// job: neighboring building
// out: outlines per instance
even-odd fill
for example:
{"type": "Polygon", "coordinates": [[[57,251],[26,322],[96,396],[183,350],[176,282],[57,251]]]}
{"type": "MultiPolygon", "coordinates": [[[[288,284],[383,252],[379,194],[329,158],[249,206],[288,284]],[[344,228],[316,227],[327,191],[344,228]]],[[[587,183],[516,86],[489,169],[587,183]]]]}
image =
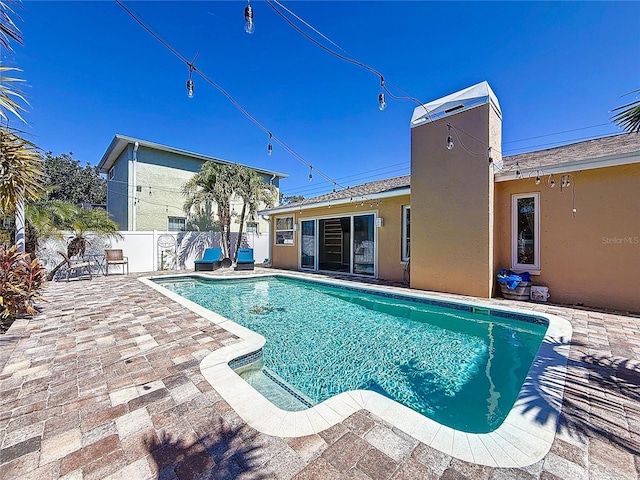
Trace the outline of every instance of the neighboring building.
{"type": "Polygon", "coordinates": [[[534,284],[548,286],[552,301],[640,312],[640,134],[622,134],[501,158],[501,111],[497,99],[486,81],[428,104],[415,109],[411,124],[411,176],[372,182],[300,202],[259,212],[270,217],[272,225],[271,257],[274,267],[315,271],[335,271],[401,282],[410,256],[410,287],[481,297],[496,296],[496,273],[503,268],[532,273],[534,284]]]}
{"type": "MultiPolygon", "coordinates": [[[[107,174],[107,211],[123,231],[180,231],[186,229],[187,219],[183,209],[185,199],[181,192],[182,186],[196,173],[200,171],[203,164],[209,161],[225,164],[234,163],[228,161],[167,146],[121,135],[115,135],[98,165],[100,172],[107,174]]],[[[250,233],[268,233],[269,223],[257,217],[247,219],[244,231],[250,233]]],[[[280,178],[287,178],[285,174],[249,167],[261,174],[265,182],[279,188],[280,178]]],[[[232,231],[238,231],[239,225],[232,221],[232,231]]],[[[236,210],[240,211],[242,204],[241,200],[237,200],[236,210]]]]}

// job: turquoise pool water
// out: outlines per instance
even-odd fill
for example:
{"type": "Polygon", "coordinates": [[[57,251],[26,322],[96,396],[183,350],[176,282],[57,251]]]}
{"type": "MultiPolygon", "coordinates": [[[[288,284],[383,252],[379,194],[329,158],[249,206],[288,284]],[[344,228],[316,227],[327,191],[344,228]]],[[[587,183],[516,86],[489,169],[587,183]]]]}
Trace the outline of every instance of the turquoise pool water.
{"type": "MultiPolygon", "coordinates": [[[[318,403],[347,390],[367,389],[379,392],[441,423],[462,431],[480,433],[492,431],[500,425],[512,407],[546,331],[546,320],[493,310],[475,314],[472,307],[445,308],[444,302],[427,303],[395,295],[385,296],[349,287],[342,288],[309,281],[274,276],[242,280],[204,280],[186,277],[154,280],[160,285],[231,320],[263,335],[267,340],[262,352],[264,375],[249,371],[244,376],[270,399],[270,379],[299,393],[305,404],[318,403]]],[[[289,409],[305,408],[294,401],[289,409]]]]}

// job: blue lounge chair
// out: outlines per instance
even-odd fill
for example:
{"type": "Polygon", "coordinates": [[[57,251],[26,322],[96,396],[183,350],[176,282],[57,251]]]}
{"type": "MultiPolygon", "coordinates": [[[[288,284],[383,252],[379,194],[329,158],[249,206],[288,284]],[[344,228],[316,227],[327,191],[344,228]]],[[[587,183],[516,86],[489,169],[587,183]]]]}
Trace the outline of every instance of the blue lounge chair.
{"type": "Polygon", "coordinates": [[[195,271],[212,271],[220,268],[221,264],[222,256],[222,252],[221,248],[207,248],[204,253],[203,258],[194,262],[195,267],[195,271]]]}
{"type": "Polygon", "coordinates": [[[253,248],[240,248],[238,251],[237,261],[236,266],[236,270],[253,270],[255,261],[253,257],[253,248]]]}

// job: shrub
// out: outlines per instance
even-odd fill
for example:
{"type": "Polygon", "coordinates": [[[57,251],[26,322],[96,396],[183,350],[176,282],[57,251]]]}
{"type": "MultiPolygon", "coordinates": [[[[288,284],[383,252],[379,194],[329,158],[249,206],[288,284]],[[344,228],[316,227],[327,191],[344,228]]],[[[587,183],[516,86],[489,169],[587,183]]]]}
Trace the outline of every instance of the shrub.
{"type": "Polygon", "coordinates": [[[36,314],[35,303],[41,298],[38,292],[42,289],[46,276],[45,271],[38,258],[32,260],[28,254],[18,252],[16,246],[8,247],[0,245],[0,322],[9,324],[19,315],[32,315],[36,314]]]}

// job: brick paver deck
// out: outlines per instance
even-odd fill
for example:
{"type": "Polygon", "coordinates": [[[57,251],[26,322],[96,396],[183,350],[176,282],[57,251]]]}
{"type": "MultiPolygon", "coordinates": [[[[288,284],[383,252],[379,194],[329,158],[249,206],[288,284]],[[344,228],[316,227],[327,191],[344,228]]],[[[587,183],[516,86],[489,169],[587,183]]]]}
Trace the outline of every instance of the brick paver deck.
{"type": "Polygon", "coordinates": [[[563,316],[571,321],[574,329],[563,410],[555,442],[544,459],[524,469],[500,469],[465,463],[426,446],[364,410],[355,413],[341,423],[316,435],[299,438],[277,438],[260,433],[247,426],[201,376],[198,363],[208,353],[238,339],[142,284],[133,276],[111,276],[67,283],[49,283],[41,313],[33,319],[16,321],[5,335],[0,335],[0,479],[237,479],[468,479],[631,479],[640,477],[640,318],[546,305],[531,305],[533,309],[563,316]]]}

